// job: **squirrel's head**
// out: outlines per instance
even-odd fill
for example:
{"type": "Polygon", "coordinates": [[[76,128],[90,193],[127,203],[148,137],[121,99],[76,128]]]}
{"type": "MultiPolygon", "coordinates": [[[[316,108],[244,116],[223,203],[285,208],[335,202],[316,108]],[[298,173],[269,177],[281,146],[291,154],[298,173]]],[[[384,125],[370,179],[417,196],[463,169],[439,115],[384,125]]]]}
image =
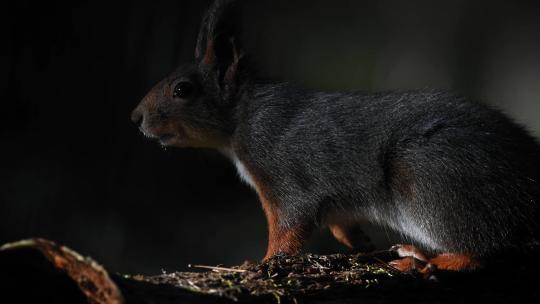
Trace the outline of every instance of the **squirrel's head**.
{"type": "Polygon", "coordinates": [[[132,113],[132,121],[140,126],[140,130],[148,137],[159,140],[162,145],[185,147],[219,147],[227,144],[230,136],[234,129],[234,110],[244,82],[244,73],[240,64],[242,56],[238,48],[238,44],[233,33],[231,11],[232,0],[217,0],[206,13],[198,36],[195,52],[195,62],[182,66],[157,84],[143,99],[132,113]]]}

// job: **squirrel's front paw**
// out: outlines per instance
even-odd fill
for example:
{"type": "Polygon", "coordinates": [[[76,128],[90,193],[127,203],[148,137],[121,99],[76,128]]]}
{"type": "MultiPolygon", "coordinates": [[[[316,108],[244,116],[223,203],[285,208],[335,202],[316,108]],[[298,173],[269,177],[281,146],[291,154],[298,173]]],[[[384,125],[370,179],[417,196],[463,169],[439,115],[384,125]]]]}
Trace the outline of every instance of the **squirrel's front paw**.
{"type": "Polygon", "coordinates": [[[387,264],[394,268],[402,272],[410,272],[419,271],[424,269],[426,265],[425,263],[413,257],[404,257],[404,258],[391,261],[387,264]]]}
{"type": "Polygon", "coordinates": [[[402,259],[397,259],[390,262],[388,264],[399,271],[406,272],[420,271],[425,269],[428,259],[424,253],[419,249],[413,245],[401,244],[396,244],[389,249],[394,252],[402,259]]]}
{"type": "Polygon", "coordinates": [[[412,257],[423,262],[427,262],[429,260],[426,256],[421,250],[416,247],[412,245],[404,244],[396,244],[390,248],[390,251],[393,251],[397,253],[399,257],[404,258],[408,257],[412,257]]]}

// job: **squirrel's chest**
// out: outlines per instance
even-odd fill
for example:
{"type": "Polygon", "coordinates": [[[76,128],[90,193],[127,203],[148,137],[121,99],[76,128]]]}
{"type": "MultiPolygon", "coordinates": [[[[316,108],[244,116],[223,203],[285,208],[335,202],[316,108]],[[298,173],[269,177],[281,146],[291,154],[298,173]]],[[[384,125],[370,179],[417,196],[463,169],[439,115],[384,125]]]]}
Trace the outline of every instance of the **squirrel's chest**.
{"type": "Polygon", "coordinates": [[[242,181],[243,181],[249,185],[254,189],[256,189],[256,185],[252,176],[244,164],[231,149],[224,149],[220,151],[229,158],[233,163],[237,170],[238,174],[242,181]]]}
{"type": "Polygon", "coordinates": [[[245,182],[253,188],[255,189],[256,187],[252,177],[243,163],[235,156],[232,159],[232,160],[237,170],[239,177],[245,182]]]}

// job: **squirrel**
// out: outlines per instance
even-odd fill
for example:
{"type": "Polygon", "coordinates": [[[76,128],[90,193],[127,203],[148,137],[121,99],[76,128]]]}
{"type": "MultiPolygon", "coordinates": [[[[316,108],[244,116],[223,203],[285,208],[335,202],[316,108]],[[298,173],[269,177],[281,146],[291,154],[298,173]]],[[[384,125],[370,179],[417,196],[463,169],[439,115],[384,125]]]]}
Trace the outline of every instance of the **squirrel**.
{"type": "Polygon", "coordinates": [[[350,92],[325,92],[306,89],[287,83],[275,83],[258,79],[252,71],[239,44],[232,16],[234,0],[216,0],[205,14],[196,43],[195,62],[183,65],[152,88],[132,113],[132,120],[146,136],[158,140],[163,146],[215,148],[226,155],[235,165],[241,178],[258,193],[268,224],[268,246],[264,260],[278,253],[297,254],[315,228],[328,227],[338,241],[353,249],[365,246],[357,240],[365,238],[357,227],[364,220],[391,228],[415,244],[393,246],[400,258],[391,262],[392,266],[404,271],[417,267],[420,260],[424,272],[432,270],[467,271],[483,267],[489,260],[506,252],[526,252],[538,239],[540,229],[540,146],[534,137],[502,112],[455,93],[428,89],[393,92],[364,93],[350,92]]]}

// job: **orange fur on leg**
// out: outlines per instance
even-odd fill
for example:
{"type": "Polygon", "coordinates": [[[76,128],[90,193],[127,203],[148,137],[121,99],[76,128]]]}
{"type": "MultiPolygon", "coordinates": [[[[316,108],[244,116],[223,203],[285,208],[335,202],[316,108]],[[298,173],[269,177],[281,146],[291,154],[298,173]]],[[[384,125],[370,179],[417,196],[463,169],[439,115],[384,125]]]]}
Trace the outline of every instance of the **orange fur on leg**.
{"type": "Polygon", "coordinates": [[[342,243],[350,249],[360,252],[366,252],[373,251],[375,248],[368,237],[364,233],[359,227],[353,226],[348,226],[337,224],[328,224],[329,229],[338,242],[342,243]]]}
{"type": "Polygon", "coordinates": [[[392,247],[391,250],[395,251],[402,259],[392,261],[388,264],[402,271],[409,271],[420,268],[418,267],[424,263],[428,263],[421,270],[422,273],[427,274],[431,273],[435,270],[452,271],[464,271],[473,270],[479,267],[480,265],[474,258],[469,255],[463,254],[448,253],[440,254],[432,258],[428,259],[424,253],[416,247],[412,245],[403,245],[399,244],[392,247]]]}
{"type": "Polygon", "coordinates": [[[425,263],[413,257],[405,257],[401,259],[394,260],[388,263],[389,265],[398,270],[404,272],[410,272],[416,270],[422,269],[425,267],[425,263]]]}
{"type": "Polygon", "coordinates": [[[278,253],[297,254],[302,248],[313,229],[307,224],[284,228],[285,227],[280,227],[279,223],[278,210],[268,201],[262,198],[263,207],[268,223],[268,243],[267,252],[263,260],[265,260],[278,253]]]}
{"type": "Polygon", "coordinates": [[[288,227],[281,226],[280,217],[279,202],[274,199],[273,200],[271,195],[260,178],[252,174],[253,170],[249,170],[250,175],[255,184],[255,188],[257,192],[267,219],[268,229],[268,242],[267,251],[263,260],[265,260],[278,253],[293,254],[297,254],[302,248],[307,240],[313,229],[313,227],[309,222],[301,223],[288,227]]]}
{"type": "Polygon", "coordinates": [[[388,263],[391,266],[401,271],[405,272],[409,272],[420,269],[425,269],[426,264],[428,259],[424,253],[419,249],[413,245],[402,244],[398,244],[393,246],[390,250],[396,252],[401,259],[394,260],[388,263]]]}
{"type": "Polygon", "coordinates": [[[421,272],[429,272],[434,266],[437,270],[456,271],[468,271],[473,270],[479,267],[480,265],[477,260],[470,256],[465,254],[444,253],[437,256],[429,260],[428,265],[421,272]]]}
{"type": "Polygon", "coordinates": [[[352,250],[353,246],[352,242],[349,238],[345,230],[342,226],[338,225],[334,225],[330,224],[328,226],[331,232],[336,239],[337,240],[352,250]]]}
{"type": "Polygon", "coordinates": [[[393,246],[392,246],[391,250],[397,252],[398,256],[403,258],[408,257],[412,257],[421,261],[426,262],[429,260],[426,256],[420,249],[413,245],[405,244],[397,244],[393,246]]]}

